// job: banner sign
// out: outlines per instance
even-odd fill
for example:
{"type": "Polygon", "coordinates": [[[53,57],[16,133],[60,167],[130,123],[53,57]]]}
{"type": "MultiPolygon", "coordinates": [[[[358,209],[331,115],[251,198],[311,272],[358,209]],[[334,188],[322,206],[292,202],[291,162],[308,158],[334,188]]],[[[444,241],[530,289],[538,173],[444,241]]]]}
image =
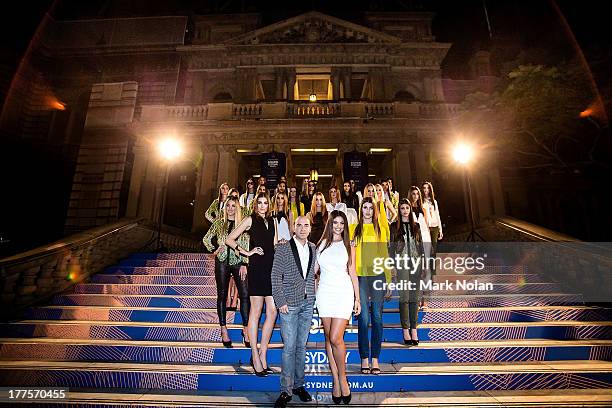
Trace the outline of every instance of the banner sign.
{"type": "Polygon", "coordinates": [[[354,151],[355,152],[345,152],[343,158],[343,172],[344,180],[354,180],[356,184],[357,189],[361,191],[368,182],[368,166],[366,153],[354,151]]]}
{"type": "Polygon", "coordinates": [[[261,153],[261,170],[260,175],[266,177],[266,187],[268,190],[275,189],[281,176],[284,176],[286,172],[286,157],[284,153],[277,152],[261,153]]]}

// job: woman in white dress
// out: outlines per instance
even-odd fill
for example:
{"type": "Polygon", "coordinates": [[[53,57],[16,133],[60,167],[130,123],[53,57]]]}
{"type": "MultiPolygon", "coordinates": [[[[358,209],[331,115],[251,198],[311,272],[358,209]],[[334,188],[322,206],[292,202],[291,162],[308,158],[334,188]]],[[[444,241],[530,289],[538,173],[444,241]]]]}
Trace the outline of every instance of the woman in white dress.
{"type": "MultiPolygon", "coordinates": [[[[427,266],[423,271],[423,281],[427,281],[431,279],[431,271],[429,267],[430,263],[431,251],[432,248],[428,216],[424,209],[422,195],[420,189],[416,186],[411,186],[409,190],[409,199],[413,213],[416,218],[421,234],[422,243],[427,266]]],[[[421,308],[426,307],[426,298],[429,294],[429,291],[426,291],[421,298],[421,308]]]]}
{"type": "Polygon", "coordinates": [[[282,243],[291,239],[292,235],[293,217],[291,211],[288,210],[288,198],[285,192],[279,192],[275,194],[273,201],[273,209],[272,214],[276,224],[279,243],[282,243]]]}
{"type": "Polygon", "coordinates": [[[358,281],[355,266],[355,248],[350,245],[349,226],[346,215],[342,211],[334,210],[330,214],[322,237],[317,246],[317,262],[314,268],[319,280],[316,296],[316,306],[324,327],[326,350],[333,379],[332,399],[336,405],[342,401],[347,404],[352,400],[349,385],[346,375],[346,347],[344,341],[344,332],[353,312],[357,316],[361,311],[358,281]]]}

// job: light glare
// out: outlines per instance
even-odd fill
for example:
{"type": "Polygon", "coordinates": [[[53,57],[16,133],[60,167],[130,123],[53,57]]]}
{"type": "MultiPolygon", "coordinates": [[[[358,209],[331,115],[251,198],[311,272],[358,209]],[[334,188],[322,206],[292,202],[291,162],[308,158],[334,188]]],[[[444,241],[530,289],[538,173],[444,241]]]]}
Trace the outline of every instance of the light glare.
{"type": "Polygon", "coordinates": [[[170,161],[174,160],[182,154],[182,146],[177,140],[173,139],[166,139],[161,141],[159,145],[159,149],[161,156],[165,159],[170,161]]]}
{"type": "Polygon", "coordinates": [[[456,146],[453,151],[453,156],[454,160],[463,165],[468,164],[472,159],[474,154],[473,149],[471,146],[462,143],[456,146]]]}

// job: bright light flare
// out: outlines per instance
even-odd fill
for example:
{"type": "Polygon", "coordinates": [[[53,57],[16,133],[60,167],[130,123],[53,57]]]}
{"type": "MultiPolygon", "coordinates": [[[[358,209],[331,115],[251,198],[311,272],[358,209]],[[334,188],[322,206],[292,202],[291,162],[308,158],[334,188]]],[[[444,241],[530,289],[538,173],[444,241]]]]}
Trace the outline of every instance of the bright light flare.
{"type": "Polygon", "coordinates": [[[169,161],[175,160],[177,158],[182,154],[183,150],[181,143],[175,139],[165,139],[160,142],[158,147],[160,155],[165,159],[169,161]]]}
{"type": "Polygon", "coordinates": [[[463,165],[467,164],[473,159],[474,155],[474,151],[473,147],[463,143],[461,143],[454,147],[453,152],[453,156],[454,160],[463,165]]]}

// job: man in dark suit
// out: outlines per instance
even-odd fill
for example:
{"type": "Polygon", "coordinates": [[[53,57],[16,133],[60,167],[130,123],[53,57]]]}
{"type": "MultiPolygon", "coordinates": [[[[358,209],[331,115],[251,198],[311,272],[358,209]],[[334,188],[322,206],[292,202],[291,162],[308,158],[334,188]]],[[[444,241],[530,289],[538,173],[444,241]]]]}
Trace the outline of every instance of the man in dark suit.
{"type": "Polygon", "coordinates": [[[278,245],[275,250],[272,272],[272,293],[275,304],[279,311],[281,333],[284,345],[282,356],[281,393],[274,406],[278,408],[284,408],[291,399],[294,393],[304,402],[312,401],[311,395],[304,389],[306,344],[310,330],[315,299],[315,278],[314,268],[316,255],[315,246],[307,240],[311,227],[308,217],[300,215],[295,221],[294,236],[288,242],[278,245]]]}

